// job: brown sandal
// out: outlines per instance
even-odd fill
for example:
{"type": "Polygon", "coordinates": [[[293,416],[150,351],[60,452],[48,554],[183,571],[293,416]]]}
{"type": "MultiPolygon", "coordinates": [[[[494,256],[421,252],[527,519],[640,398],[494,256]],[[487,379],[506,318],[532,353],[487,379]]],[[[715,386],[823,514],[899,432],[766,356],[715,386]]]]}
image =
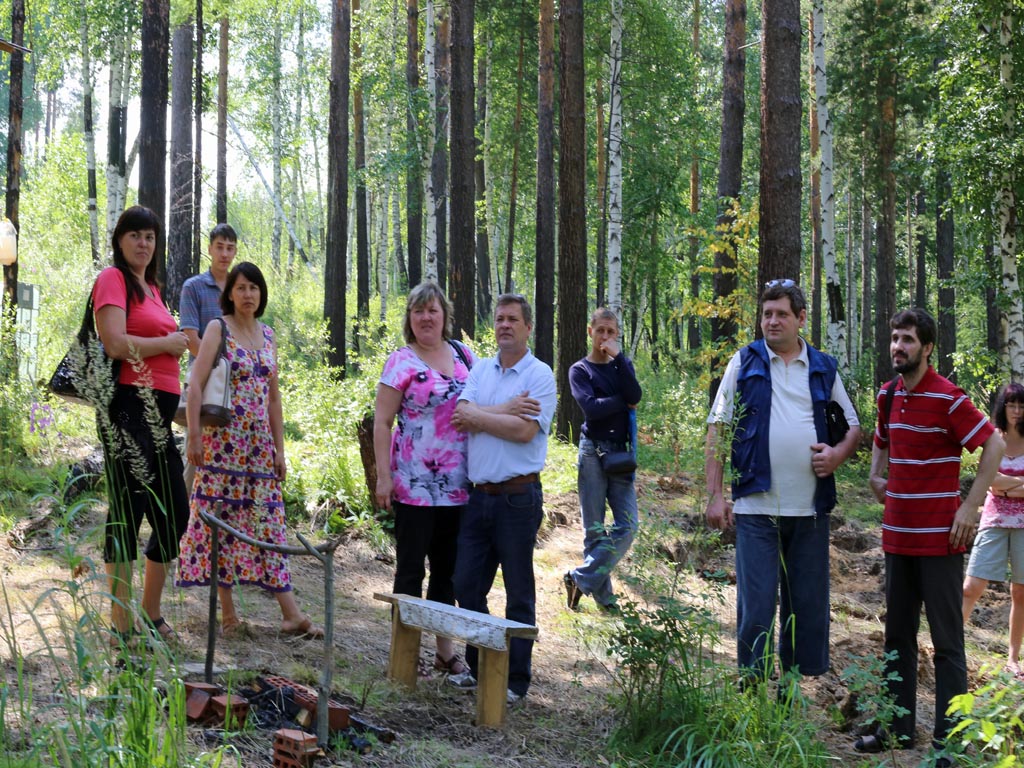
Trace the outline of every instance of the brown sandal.
{"type": "Polygon", "coordinates": [[[452,675],[457,675],[468,671],[468,667],[462,658],[458,653],[454,653],[448,660],[444,660],[438,653],[435,653],[433,665],[434,669],[452,675]]]}

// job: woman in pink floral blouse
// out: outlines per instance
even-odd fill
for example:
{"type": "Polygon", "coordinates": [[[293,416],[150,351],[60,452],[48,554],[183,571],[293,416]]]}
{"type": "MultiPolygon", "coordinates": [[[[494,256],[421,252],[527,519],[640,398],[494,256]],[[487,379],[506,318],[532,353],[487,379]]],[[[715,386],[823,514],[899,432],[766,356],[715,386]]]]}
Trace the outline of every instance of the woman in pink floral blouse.
{"type": "MultiPolygon", "coordinates": [[[[382,508],[394,510],[397,561],[393,592],[420,597],[425,573],[425,558],[431,564],[426,599],[454,605],[452,578],[461,511],[469,497],[466,464],[466,434],[455,430],[450,421],[475,358],[467,347],[451,339],[453,307],[437,285],[427,280],[412,290],[408,298],[403,329],[406,345],[389,355],[377,389],[374,428],[374,442],[377,471],[376,501],[382,508]],[[397,415],[397,429],[392,429],[397,415]]],[[[467,669],[450,640],[438,635],[433,668],[457,675],[467,669]]]]}

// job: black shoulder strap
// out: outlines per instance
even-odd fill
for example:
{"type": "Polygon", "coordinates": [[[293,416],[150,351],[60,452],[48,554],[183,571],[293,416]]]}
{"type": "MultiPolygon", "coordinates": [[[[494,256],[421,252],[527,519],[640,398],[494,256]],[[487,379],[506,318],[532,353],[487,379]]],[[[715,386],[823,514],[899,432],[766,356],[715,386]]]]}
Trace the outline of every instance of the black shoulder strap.
{"type": "Polygon", "coordinates": [[[886,429],[886,435],[888,438],[890,419],[892,404],[899,377],[895,377],[887,386],[885,394],[884,411],[884,421],[886,429]]]}
{"type": "Polygon", "coordinates": [[[448,342],[453,348],[456,354],[468,371],[472,366],[461,343],[449,338],[448,342]]]}

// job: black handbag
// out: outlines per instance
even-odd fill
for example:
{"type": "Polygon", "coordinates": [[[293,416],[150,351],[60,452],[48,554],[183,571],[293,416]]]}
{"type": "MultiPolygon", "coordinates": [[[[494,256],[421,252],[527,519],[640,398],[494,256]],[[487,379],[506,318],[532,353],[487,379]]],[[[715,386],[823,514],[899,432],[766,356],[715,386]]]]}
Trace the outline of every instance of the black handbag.
{"type": "Polygon", "coordinates": [[[108,358],[95,329],[92,290],[90,292],[81,326],[68,351],[62,359],[48,382],[48,391],[69,402],[96,407],[106,407],[112,399],[114,388],[118,381],[122,361],[108,358]]]}
{"type": "Polygon", "coordinates": [[[828,444],[833,447],[839,444],[845,437],[849,430],[849,425],[842,407],[836,401],[829,401],[826,406],[826,423],[828,434],[828,444]]]}
{"type": "Polygon", "coordinates": [[[637,466],[636,455],[632,450],[626,451],[604,451],[598,450],[597,454],[603,471],[607,474],[626,474],[635,472],[637,466]]]}

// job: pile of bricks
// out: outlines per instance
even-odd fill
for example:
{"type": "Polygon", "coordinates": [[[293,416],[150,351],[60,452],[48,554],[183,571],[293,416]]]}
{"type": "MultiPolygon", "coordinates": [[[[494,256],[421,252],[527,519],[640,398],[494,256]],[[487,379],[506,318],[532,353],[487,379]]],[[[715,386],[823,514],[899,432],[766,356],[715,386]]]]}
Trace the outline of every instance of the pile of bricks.
{"type": "Polygon", "coordinates": [[[241,728],[245,723],[249,709],[249,703],[245,698],[234,694],[223,694],[220,686],[199,682],[186,682],[186,713],[189,721],[208,725],[220,726],[228,729],[241,728]]]}
{"type": "Polygon", "coordinates": [[[313,765],[316,758],[322,754],[317,745],[317,740],[316,736],[300,730],[282,728],[275,732],[274,739],[273,764],[274,768],[308,768],[313,765]]]}
{"type": "MultiPolygon", "coordinates": [[[[318,693],[313,689],[280,676],[266,676],[262,679],[269,685],[280,689],[287,688],[292,689],[295,702],[301,708],[299,713],[295,716],[295,721],[304,728],[315,729],[317,721],[317,713],[319,702],[318,693]]],[[[350,709],[334,700],[328,700],[328,729],[332,733],[346,729],[350,726],[350,709]]]]}

